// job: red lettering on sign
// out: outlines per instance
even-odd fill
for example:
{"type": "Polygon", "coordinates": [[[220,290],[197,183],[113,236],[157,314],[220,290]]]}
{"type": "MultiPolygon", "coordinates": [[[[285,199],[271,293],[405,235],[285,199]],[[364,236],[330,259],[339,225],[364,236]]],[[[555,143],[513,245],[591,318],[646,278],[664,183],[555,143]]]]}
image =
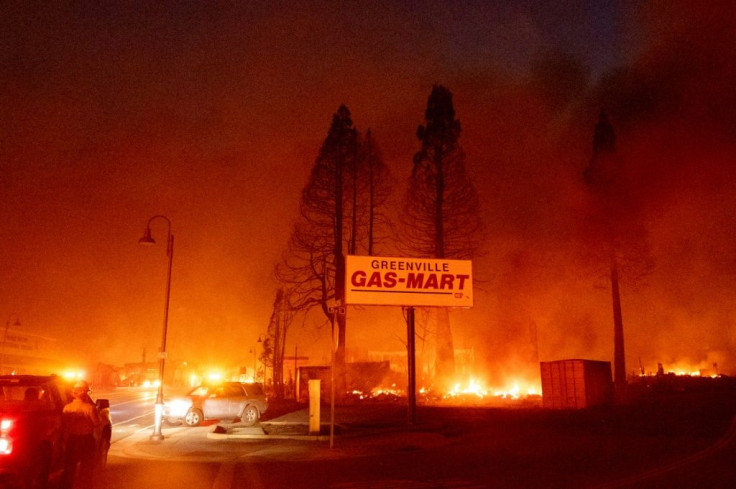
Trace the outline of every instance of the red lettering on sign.
{"type": "Polygon", "coordinates": [[[354,272],[351,278],[351,284],[354,286],[361,287],[365,285],[365,280],[366,276],[365,272],[361,271],[357,271],[355,272],[354,272]]]}
{"type": "Polygon", "coordinates": [[[447,288],[451,290],[453,289],[453,287],[454,275],[450,274],[442,274],[441,276],[440,289],[444,289],[447,288]]]}
{"type": "Polygon", "coordinates": [[[413,273],[408,273],[406,281],[406,287],[410,289],[415,288],[422,288],[423,284],[424,274],[422,273],[415,274],[413,273]]]}
{"type": "Polygon", "coordinates": [[[368,287],[372,287],[374,286],[381,287],[381,273],[379,272],[373,272],[370,277],[366,285],[368,287]]]}

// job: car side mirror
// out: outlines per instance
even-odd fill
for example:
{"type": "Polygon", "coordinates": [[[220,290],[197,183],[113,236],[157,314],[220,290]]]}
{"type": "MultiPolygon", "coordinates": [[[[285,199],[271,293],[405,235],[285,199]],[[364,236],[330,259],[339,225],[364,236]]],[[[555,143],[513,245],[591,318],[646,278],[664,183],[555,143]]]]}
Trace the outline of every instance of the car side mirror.
{"type": "Polygon", "coordinates": [[[96,405],[97,409],[101,410],[105,409],[109,409],[110,405],[110,404],[108,399],[100,399],[96,400],[96,405]]]}

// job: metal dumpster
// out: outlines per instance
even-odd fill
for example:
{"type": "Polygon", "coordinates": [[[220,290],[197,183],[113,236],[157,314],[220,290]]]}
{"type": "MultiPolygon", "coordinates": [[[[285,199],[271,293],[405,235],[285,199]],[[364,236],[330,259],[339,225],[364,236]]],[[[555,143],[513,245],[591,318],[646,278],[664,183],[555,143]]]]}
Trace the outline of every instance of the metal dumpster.
{"type": "Polygon", "coordinates": [[[580,409],[609,404],[613,402],[613,386],[610,362],[579,359],[570,359],[546,362],[540,362],[542,389],[542,403],[544,408],[559,409],[580,409]]]}

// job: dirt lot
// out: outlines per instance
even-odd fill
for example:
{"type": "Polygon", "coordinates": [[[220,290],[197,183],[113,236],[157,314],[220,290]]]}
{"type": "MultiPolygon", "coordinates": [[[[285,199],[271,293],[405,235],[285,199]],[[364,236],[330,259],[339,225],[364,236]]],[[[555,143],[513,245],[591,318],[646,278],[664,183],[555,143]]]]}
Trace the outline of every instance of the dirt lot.
{"type": "MultiPolygon", "coordinates": [[[[502,477],[505,472],[514,480],[546,481],[544,487],[735,487],[736,469],[730,469],[736,446],[736,390],[729,382],[685,389],[649,389],[637,393],[621,404],[584,410],[550,410],[526,403],[504,403],[503,407],[494,406],[418,405],[415,423],[409,425],[405,400],[386,402],[366,401],[337,406],[335,415],[340,447],[373,446],[375,452],[422,449],[418,440],[432,440],[432,447],[456,445],[449,453],[463,453],[466,459],[478,456],[494,465],[492,477],[502,477]],[[417,446],[399,446],[397,440],[415,440],[417,446]]],[[[301,406],[276,404],[271,416],[301,406]]],[[[328,409],[323,406],[323,420],[328,409]]]]}

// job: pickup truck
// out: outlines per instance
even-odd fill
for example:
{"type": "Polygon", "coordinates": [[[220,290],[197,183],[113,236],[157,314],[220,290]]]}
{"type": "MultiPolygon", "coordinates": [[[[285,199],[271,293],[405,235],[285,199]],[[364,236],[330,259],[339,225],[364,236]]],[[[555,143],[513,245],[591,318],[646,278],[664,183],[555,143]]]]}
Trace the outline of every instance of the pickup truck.
{"type": "MultiPolygon", "coordinates": [[[[0,377],[0,488],[39,489],[47,487],[49,479],[58,477],[63,470],[65,448],[62,415],[63,407],[72,400],[71,386],[59,376],[4,375],[0,377]]],[[[96,432],[98,466],[104,466],[110,445],[111,425],[108,400],[100,399],[95,403],[103,421],[96,432]]]]}

